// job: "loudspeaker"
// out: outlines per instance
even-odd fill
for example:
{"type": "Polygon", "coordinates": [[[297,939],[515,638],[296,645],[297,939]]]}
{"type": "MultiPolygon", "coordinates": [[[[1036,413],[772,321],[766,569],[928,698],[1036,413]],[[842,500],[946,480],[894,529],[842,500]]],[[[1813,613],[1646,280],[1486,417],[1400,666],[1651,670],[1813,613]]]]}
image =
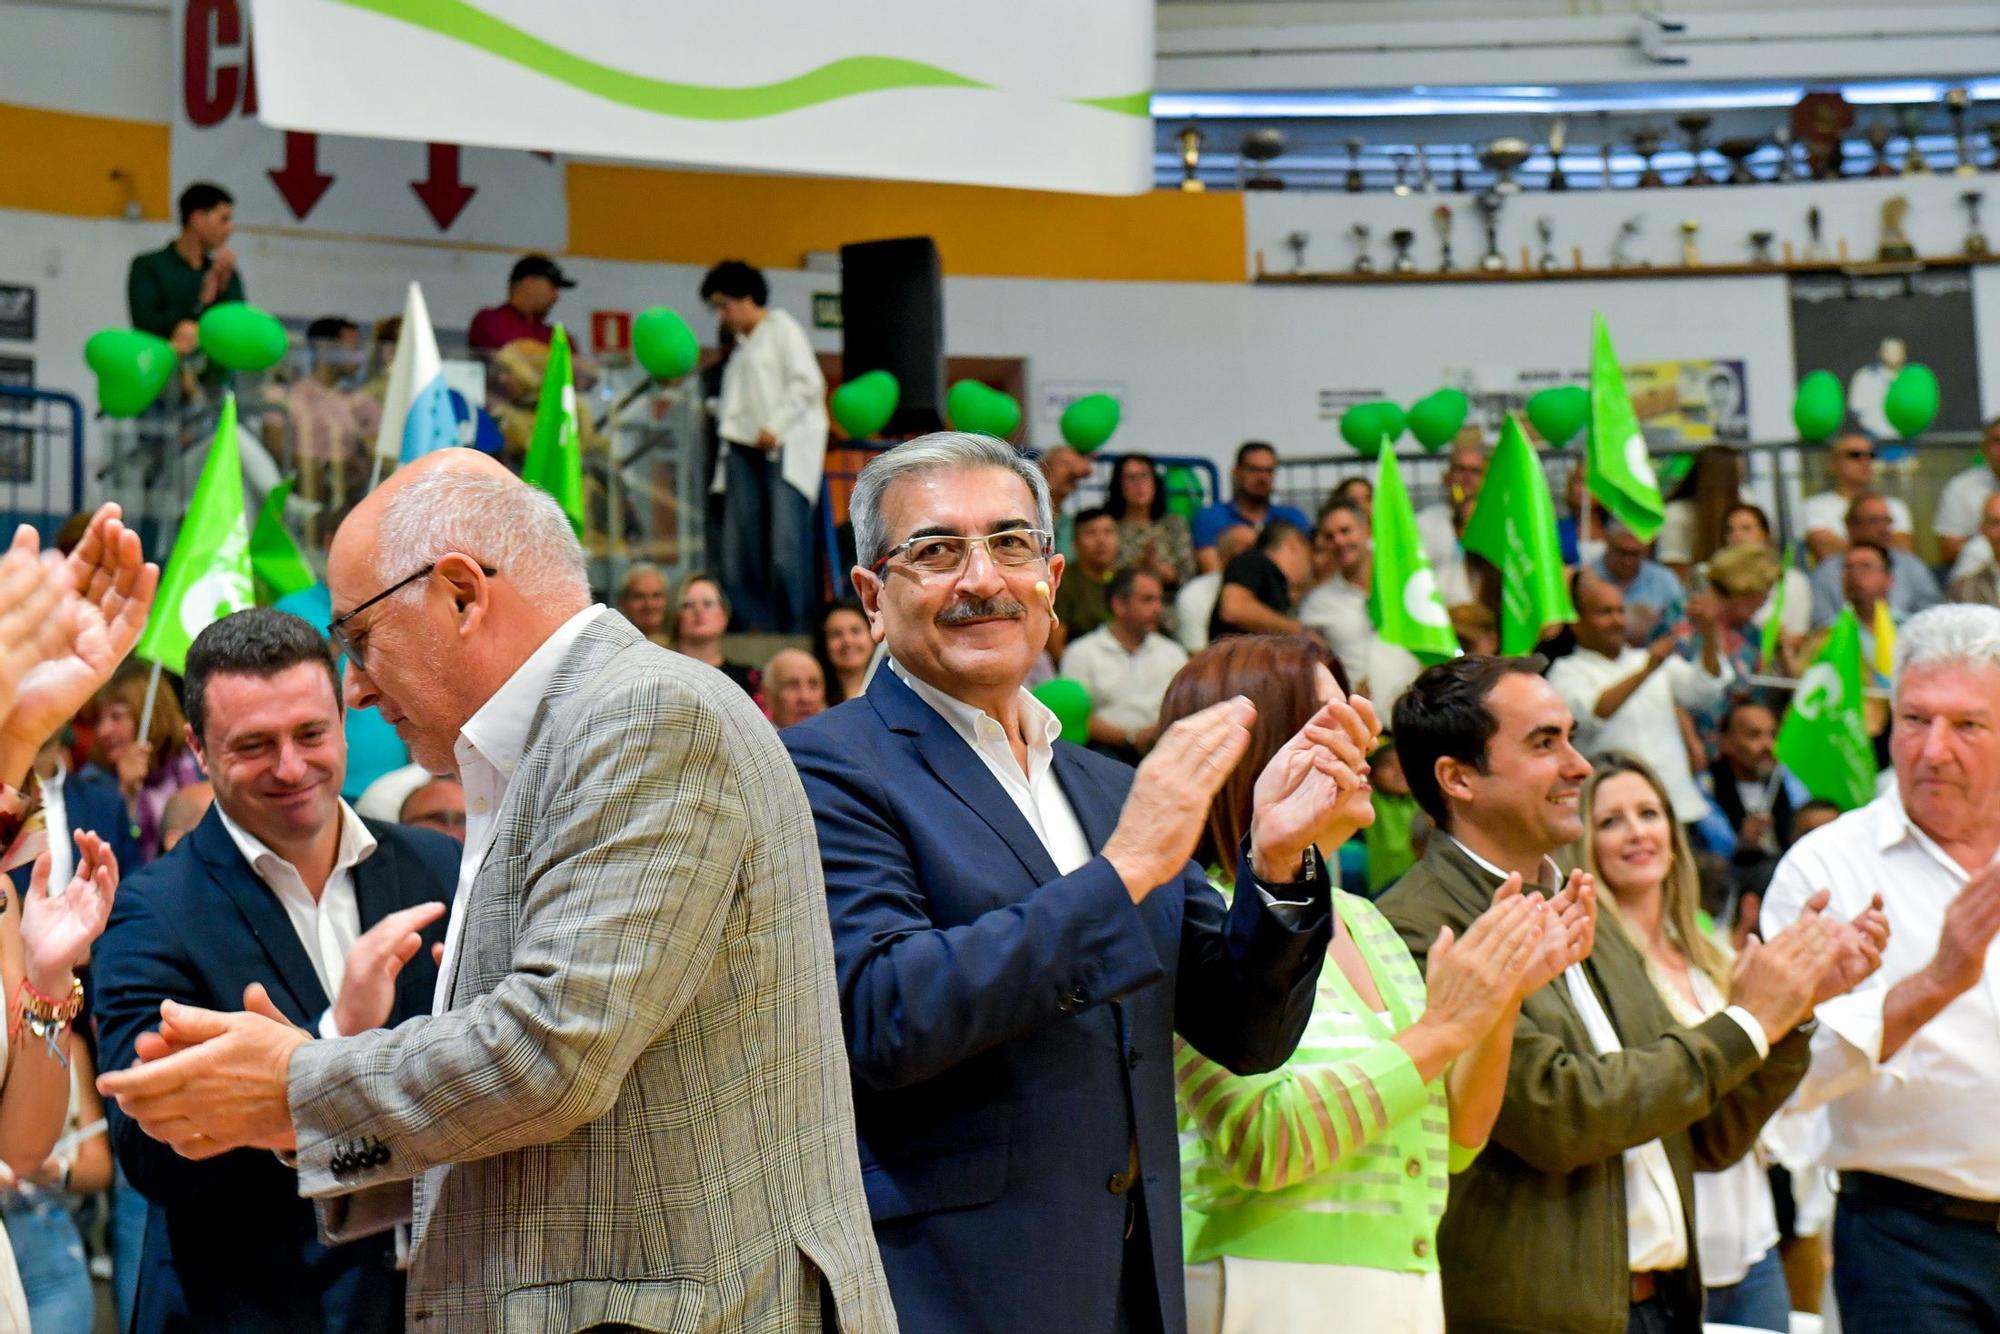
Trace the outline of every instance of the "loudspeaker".
{"type": "Polygon", "coordinates": [[[878,368],[894,373],[900,385],[899,406],[883,434],[889,436],[916,434],[942,429],[946,385],[940,256],[932,237],[915,237],[850,244],[842,246],[843,381],[878,368]]]}

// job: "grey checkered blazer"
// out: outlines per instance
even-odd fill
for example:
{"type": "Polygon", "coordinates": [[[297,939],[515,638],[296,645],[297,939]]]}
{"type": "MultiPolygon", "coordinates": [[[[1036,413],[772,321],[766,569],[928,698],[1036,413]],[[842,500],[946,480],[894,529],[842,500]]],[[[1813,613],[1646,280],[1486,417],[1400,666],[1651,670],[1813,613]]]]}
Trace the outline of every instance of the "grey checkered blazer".
{"type": "Polygon", "coordinates": [[[811,814],[794,768],[769,724],[740,690],[719,673],[649,644],[620,617],[602,613],[568,651],[534,720],[487,859],[454,910],[467,914],[447,1013],[349,1039],[304,1044],[289,1070],[301,1194],[319,1199],[328,1236],[346,1238],[406,1216],[414,1226],[407,1314],[417,1331],[577,1331],[607,1322],[660,1331],[821,1329],[823,1274],[846,1331],[893,1330],[894,1318],[861,1187],[824,892],[811,814]]]}

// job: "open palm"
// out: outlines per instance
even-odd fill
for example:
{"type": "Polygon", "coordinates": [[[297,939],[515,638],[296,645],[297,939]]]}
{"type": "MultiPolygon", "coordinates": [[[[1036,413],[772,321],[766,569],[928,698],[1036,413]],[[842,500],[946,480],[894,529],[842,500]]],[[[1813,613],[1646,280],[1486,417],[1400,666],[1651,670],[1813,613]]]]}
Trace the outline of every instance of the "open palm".
{"type": "Polygon", "coordinates": [[[107,923],[118,881],[118,867],[106,841],[86,831],[75,834],[78,856],[76,872],[59,894],[49,894],[50,858],[46,852],[37,858],[23,905],[21,929],[30,983],[47,993],[42,981],[66,977],[83,962],[107,923]]]}
{"type": "Polygon", "coordinates": [[[1359,695],[1347,700],[1331,699],[1268,762],[1254,786],[1253,844],[1260,848],[1301,852],[1309,844],[1331,849],[1374,820],[1365,758],[1380,728],[1371,705],[1359,695]]]}

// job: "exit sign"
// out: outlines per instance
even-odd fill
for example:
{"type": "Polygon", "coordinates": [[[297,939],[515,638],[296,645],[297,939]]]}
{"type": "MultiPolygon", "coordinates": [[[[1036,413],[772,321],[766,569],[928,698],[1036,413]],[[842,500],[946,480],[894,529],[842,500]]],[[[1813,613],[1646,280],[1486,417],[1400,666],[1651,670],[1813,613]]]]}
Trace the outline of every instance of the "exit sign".
{"type": "Polygon", "coordinates": [[[837,329],[843,327],[842,300],[839,292],[815,292],[812,299],[812,313],[814,328],[837,329]]]}

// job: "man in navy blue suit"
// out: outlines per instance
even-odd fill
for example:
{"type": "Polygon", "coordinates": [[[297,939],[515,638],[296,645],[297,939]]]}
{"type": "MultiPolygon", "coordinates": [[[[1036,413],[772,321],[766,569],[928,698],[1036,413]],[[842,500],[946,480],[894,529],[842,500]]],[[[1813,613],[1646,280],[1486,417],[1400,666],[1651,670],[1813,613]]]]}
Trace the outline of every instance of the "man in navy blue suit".
{"type": "MultiPolygon", "coordinates": [[[[303,619],[270,609],[230,615],[199,635],[187,654],[186,699],[189,739],[215,787],[215,804],[194,832],[126,882],[92,958],[102,1067],[111,1071],[163,1053],[156,1030],[164,999],[219,1010],[255,1008],[331,1037],[430,1012],[436,975],[431,953],[457,878],[460,845],[435,833],[363,821],[339,798],[347,754],[334,661],[324,638],[303,619]]],[[[141,1334],[170,1331],[389,1331],[403,1328],[403,1284],[390,1234],[329,1248],[318,1241],[313,1206],[298,1195],[296,1173],[271,1153],[246,1149],[195,1162],[150,1137],[108,1103],[113,1152],[150,1206],[133,1329],[141,1334]]]]}
{"type": "Polygon", "coordinates": [[[1367,727],[1344,702],[1322,713],[1258,776],[1252,832],[1237,869],[1234,904],[1226,904],[1189,859],[1214,795],[1247,747],[1255,710],[1237,698],[1170,728],[1138,772],[1060,739],[1056,717],[1021,687],[1048,634],[1064,561],[1051,550],[1049,497],[1039,471],[997,440],[948,432],[900,445],[865,468],[851,501],[858,547],[854,583],[889,658],[864,695],[782,733],[814,809],[826,881],[867,1198],[899,1318],[911,1330],[1107,1331],[1184,1327],[1172,1044],[1175,1032],[1237,1072],[1270,1070],[1290,1055],[1306,1020],[1330,933],[1327,872],[1311,842],[1367,797],[1361,771],[1367,727]]]}

